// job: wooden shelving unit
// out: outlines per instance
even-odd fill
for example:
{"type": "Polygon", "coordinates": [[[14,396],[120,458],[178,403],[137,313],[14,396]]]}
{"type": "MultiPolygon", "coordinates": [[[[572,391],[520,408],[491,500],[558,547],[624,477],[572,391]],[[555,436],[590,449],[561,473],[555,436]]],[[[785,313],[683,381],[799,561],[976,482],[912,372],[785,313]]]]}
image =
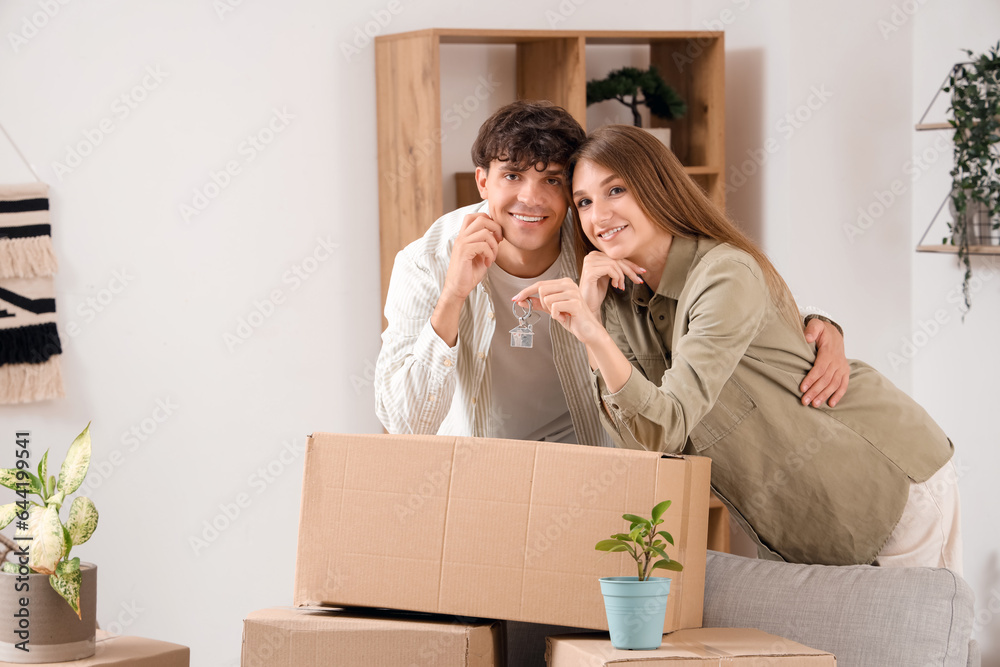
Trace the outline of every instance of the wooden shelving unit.
{"type": "Polygon", "coordinates": [[[396,252],[423,234],[427,227],[443,213],[440,45],[445,44],[516,44],[517,98],[522,99],[547,99],[564,107],[586,127],[586,53],[588,45],[649,45],[650,61],[689,104],[686,117],[669,122],[654,118],[652,125],[672,128],[672,148],[693,179],[721,206],[725,205],[724,176],[724,36],[722,32],[697,31],[543,31],[432,29],[381,36],[375,38],[382,298],[383,305],[396,252]]]}

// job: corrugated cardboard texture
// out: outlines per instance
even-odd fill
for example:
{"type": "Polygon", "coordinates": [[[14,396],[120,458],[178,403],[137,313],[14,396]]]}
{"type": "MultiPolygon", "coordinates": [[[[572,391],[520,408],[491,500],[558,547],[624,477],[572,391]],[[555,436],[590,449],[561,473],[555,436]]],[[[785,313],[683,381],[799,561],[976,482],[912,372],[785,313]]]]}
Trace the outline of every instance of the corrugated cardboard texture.
{"type": "Polygon", "coordinates": [[[252,612],[244,622],[241,667],[424,667],[504,667],[500,622],[487,621],[462,622],[402,615],[276,608],[252,612]]]}
{"type": "Polygon", "coordinates": [[[836,659],[832,654],[810,648],[792,641],[753,629],[706,628],[678,631],[665,637],[663,645],[655,651],[630,651],[614,649],[606,635],[596,636],[580,635],[548,638],[546,657],[549,667],[602,667],[614,665],[635,665],[643,667],[692,667],[724,666],[741,667],[773,667],[778,665],[792,667],[835,667],[836,659]]]}
{"type": "MultiPolygon", "coordinates": [[[[55,663],[45,663],[49,667],[189,667],[190,651],[188,647],[171,643],[138,637],[122,636],[112,636],[98,629],[96,639],[96,653],[90,658],[74,661],[55,663]]],[[[12,665],[15,663],[0,662],[0,666],[12,665]]]]}
{"type": "Polygon", "coordinates": [[[431,436],[355,435],[314,434],[307,443],[294,598],[296,606],[370,606],[523,621],[595,629],[608,629],[598,579],[603,576],[635,576],[635,564],[626,554],[605,554],[594,550],[595,542],[627,528],[622,513],[648,514],[656,501],[673,500],[662,527],[672,533],[678,546],[667,551],[685,566],[684,573],[662,573],[673,578],[664,631],[701,626],[704,589],[710,461],[702,457],[662,457],[657,453],[562,444],[431,436]]]}

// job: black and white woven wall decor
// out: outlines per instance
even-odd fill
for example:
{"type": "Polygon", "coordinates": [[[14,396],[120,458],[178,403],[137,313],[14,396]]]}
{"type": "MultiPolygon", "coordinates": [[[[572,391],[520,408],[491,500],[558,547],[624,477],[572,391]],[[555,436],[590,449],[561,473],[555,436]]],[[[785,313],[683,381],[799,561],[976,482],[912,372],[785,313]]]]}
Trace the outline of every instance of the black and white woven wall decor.
{"type": "Polygon", "coordinates": [[[53,275],[58,267],[52,245],[49,211],[48,186],[41,182],[20,185],[0,185],[0,403],[19,403],[63,397],[64,389],[59,362],[61,346],[56,324],[56,313],[53,275]]]}

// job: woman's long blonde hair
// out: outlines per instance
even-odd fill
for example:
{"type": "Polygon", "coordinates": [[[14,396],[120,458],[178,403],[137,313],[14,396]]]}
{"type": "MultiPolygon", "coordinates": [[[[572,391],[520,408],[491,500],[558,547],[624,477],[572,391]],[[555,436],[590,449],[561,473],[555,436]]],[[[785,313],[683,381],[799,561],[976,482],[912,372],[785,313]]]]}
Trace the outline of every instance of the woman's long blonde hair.
{"type": "MultiPolygon", "coordinates": [[[[708,237],[731,245],[751,255],[761,268],[773,302],[784,317],[801,329],[798,311],[790,291],[785,282],[764,253],[740,230],[728,218],[686,173],[676,156],[657,139],[640,128],[627,125],[609,125],[594,131],[573,155],[568,166],[568,181],[571,185],[576,164],[585,159],[603,167],[621,178],[643,212],[653,223],[671,235],[688,238],[708,237]]],[[[583,232],[575,201],[570,197],[575,224],[579,267],[586,254],[596,249],[583,232]]]]}

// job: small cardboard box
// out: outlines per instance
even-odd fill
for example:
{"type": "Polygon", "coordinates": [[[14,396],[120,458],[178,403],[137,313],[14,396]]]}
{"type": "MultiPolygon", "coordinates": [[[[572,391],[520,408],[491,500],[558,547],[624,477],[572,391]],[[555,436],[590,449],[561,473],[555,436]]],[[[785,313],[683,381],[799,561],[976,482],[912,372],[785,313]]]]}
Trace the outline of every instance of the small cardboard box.
{"type": "MultiPolygon", "coordinates": [[[[96,639],[96,651],[94,656],[79,660],[55,663],[44,663],[48,667],[188,667],[190,662],[190,650],[186,646],[155,640],[138,637],[110,635],[98,629],[96,639]]],[[[0,666],[14,665],[16,663],[0,662],[0,666]]]]}
{"type": "Polygon", "coordinates": [[[356,613],[343,610],[315,610],[276,608],[252,612],[244,621],[241,667],[355,667],[360,665],[381,667],[504,667],[501,623],[494,621],[409,615],[397,612],[371,613],[356,613]]]}
{"type": "Polygon", "coordinates": [[[668,547],[668,554],[685,566],[681,574],[656,570],[672,579],[664,631],[701,626],[703,606],[710,471],[710,460],[703,457],[670,457],[651,452],[548,443],[438,436],[342,435],[316,433],[307,442],[294,595],[295,606],[358,606],[381,607],[607,630],[599,576],[635,576],[635,563],[624,553],[608,554],[594,550],[595,542],[627,529],[622,513],[647,514],[658,501],[672,500],[661,527],[673,535],[677,547],[668,547]]]}
{"type": "Polygon", "coordinates": [[[597,667],[634,665],[638,667],[775,667],[782,664],[791,667],[835,667],[836,660],[833,654],[813,649],[789,640],[754,629],[704,628],[677,631],[664,637],[664,643],[659,649],[651,651],[632,651],[615,649],[606,635],[576,635],[548,638],[546,656],[548,667],[597,667]]]}

